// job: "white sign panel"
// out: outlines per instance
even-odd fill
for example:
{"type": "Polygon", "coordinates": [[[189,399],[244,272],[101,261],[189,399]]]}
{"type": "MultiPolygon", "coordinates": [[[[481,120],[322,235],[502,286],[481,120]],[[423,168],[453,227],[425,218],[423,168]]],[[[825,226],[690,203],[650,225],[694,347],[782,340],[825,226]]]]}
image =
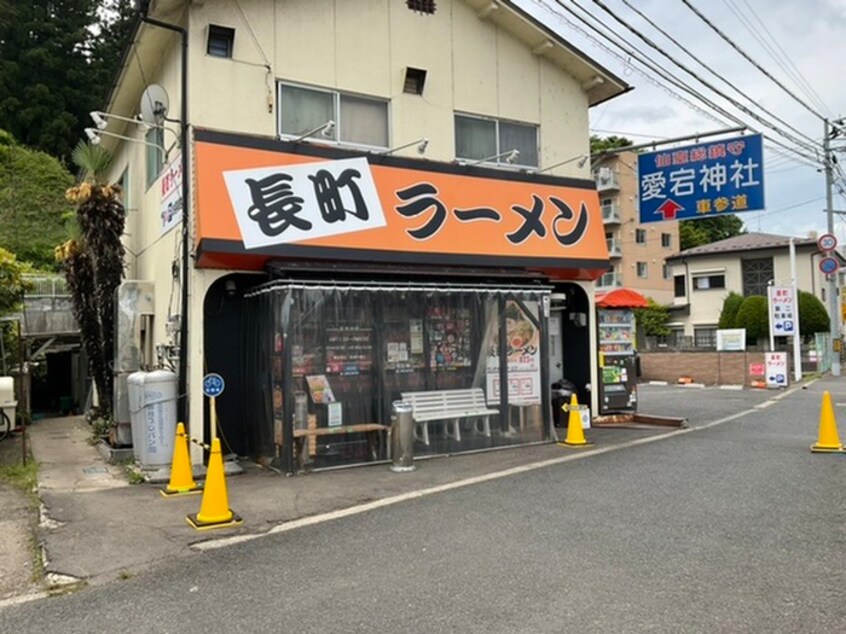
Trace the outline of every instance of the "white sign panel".
{"type": "Polygon", "coordinates": [[[786,352],[765,352],[765,372],[767,388],[788,387],[788,361],[786,352]]]}
{"type": "MultiPolygon", "coordinates": [[[[506,303],[506,312],[508,380],[509,403],[521,405],[536,404],[541,402],[540,375],[540,333],[516,301],[510,300],[506,303]]],[[[500,399],[499,355],[499,321],[495,316],[491,320],[488,338],[489,344],[487,360],[487,400],[492,403],[500,399]]],[[[535,319],[538,319],[539,307],[538,302],[527,301],[523,303],[535,319]]]]}
{"type": "Polygon", "coordinates": [[[162,236],[181,222],[183,213],[182,190],[182,170],[181,155],[177,154],[175,158],[168,164],[160,179],[160,232],[162,236]]]}
{"type": "Polygon", "coordinates": [[[798,312],[793,288],[789,286],[769,286],[768,291],[770,325],[772,336],[793,336],[798,334],[798,312]]]}
{"type": "Polygon", "coordinates": [[[251,249],[361,231],[386,226],[386,220],[366,157],[333,161],[326,161],[224,172],[224,178],[245,247],[251,249]]]}
{"type": "Polygon", "coordinates": [[[746,346],[746,328],[741,329],[717,329],[717,351],[744,351],[746,346]]]}

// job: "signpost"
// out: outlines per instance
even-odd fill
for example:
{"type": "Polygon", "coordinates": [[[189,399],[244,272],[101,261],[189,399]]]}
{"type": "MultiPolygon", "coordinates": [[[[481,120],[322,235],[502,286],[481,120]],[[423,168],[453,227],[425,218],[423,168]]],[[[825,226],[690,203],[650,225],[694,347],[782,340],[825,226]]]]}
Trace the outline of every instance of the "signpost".
{"type": "Polygon", "coordinates": [[[765,352],[765,369],[766,383],[768,388],[788,387],[788,365],[786,352],[765,352]]]}
{"type": "Polygon", "coordinates": [[[209,373],[203,379],[203,392],[210,400],[209,406],[210,416],[210,438],[213,442],[217,437],[217,425],[216,402],[216,397],[223,393],[225,386],[225,381],[219,374],[213,373],[209,373]]]}
{"type": "Polygon", "coordinates": [[[756,134],[642,154],[638,158],[640,213],[640,223],[697,218],[729,213],[760,210],[764,208],[762,135],[756,134]]]}
{"type": "Polygon", "coordinates": [[[769,286],[768,291],[771,336],[793,336],[798,329],[798,311],[796,305],[796,298],[794,290],[791,286],[769,286]]]}

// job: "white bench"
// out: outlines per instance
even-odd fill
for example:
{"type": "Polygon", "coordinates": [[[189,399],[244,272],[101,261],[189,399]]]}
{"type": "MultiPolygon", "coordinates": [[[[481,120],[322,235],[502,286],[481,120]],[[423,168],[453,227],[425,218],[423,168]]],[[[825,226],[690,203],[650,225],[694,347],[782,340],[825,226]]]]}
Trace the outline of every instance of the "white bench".
{"type": "Polygon", "coordinates": [[[430,445],[428,423],[436,421],[444,421],[446,436],[461,442],[461,422],[465,419],[474,418],[482,423],[482,432],[487,438],[491,436],[489,417],[500,412],[496,409],[489,408],[486,402],[484,391],[480,388],[418,392],[401,392],[402,400],[408,402],[412,407],[415,426],[415,437],[422,440],[426,446],[430,445]],[[453,433],[448,430],[452,425],[453,433]]]}

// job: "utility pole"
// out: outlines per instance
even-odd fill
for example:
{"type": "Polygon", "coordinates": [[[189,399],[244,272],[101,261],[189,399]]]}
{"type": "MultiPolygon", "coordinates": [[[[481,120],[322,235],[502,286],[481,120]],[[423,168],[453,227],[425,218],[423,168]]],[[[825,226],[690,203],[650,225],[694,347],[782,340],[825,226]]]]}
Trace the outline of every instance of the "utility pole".
{"type": "MultiPolygon", "coordinates": [[[[840,330],[839,326],[840,314],[839,299],[837,282],[838,274],[828,275],[828,300],[830,320],[831,355],[831,375],[837,377],[841,375],[840,352],[840,330]]],[[[824,164],[826,187],[826,200],[827,230],[829,234],[834,235],[833,182],[833,164],[834,158],[831,152],[830,145],[831,139],[836,137],[841,131],[836,125],[830,125],[828,119],[824,119],[824,134],[823,138],[824,164]]],[[[842,121],[837,121],[833,124],[842,124],[842,121]]]]}

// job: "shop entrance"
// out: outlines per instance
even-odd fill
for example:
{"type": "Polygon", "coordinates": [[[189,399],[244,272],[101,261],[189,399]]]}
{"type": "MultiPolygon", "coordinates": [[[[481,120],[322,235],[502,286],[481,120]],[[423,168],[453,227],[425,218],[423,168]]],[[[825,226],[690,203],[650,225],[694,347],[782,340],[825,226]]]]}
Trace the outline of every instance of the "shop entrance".
{"type": "Polygon", "coordinates": [[[559,399],[569,400],[569,394],[575,393],[580,404],[590,405],[590,357],[589,300],[586,292],[581,286],[570,283],[556,284],[551,296],[548,339],[549,347],[549,376],[552,383],[553,411],[553,419],[557,424],[561,424],[559,399]]]}

